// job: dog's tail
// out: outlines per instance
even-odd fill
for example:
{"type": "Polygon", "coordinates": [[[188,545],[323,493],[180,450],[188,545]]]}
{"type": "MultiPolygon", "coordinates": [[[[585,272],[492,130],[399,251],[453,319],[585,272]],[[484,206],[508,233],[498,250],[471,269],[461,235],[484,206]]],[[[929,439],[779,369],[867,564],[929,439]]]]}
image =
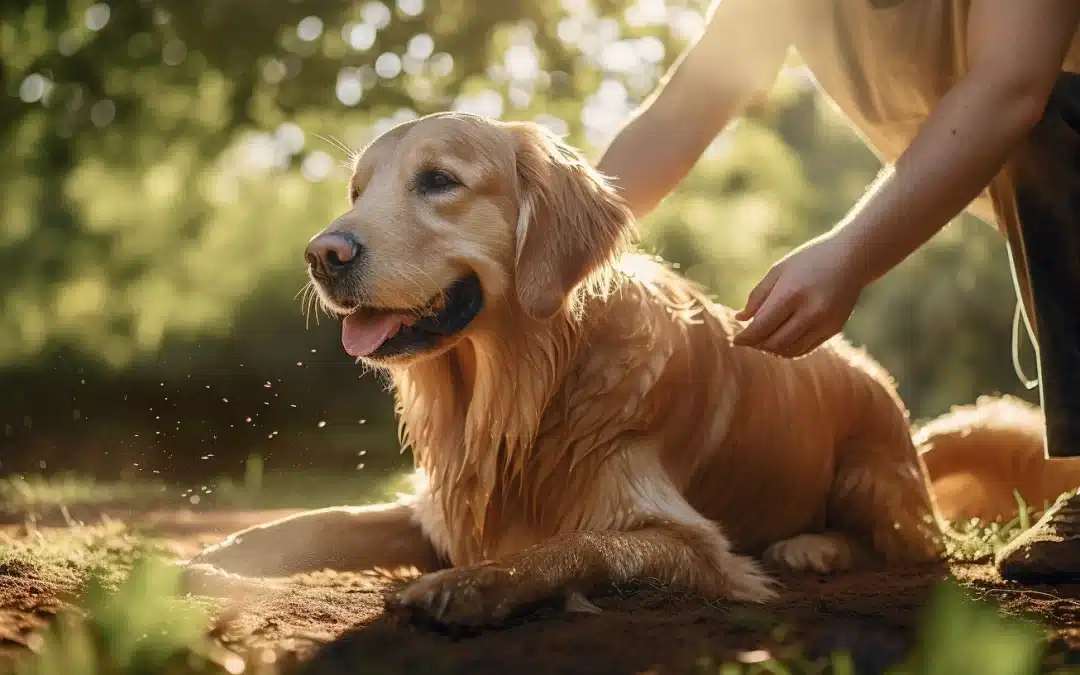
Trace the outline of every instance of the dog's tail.
{"type": "Polygon", "coordinates": [[[1061,494],[1080,488],[1080,460],[1046,460],[1044,453],[1044,423],[1041,411],[1023,400],[1010,396],[983,396],[973,404],[954,407],[947,413],[914,430],[913,439],[925,464],[941,516],[953,522],[977,518],[985,522],[1012,520],[1019,512],[1018,494],[1029,508],[1038,513],[1054,502],[1061,494]]]}

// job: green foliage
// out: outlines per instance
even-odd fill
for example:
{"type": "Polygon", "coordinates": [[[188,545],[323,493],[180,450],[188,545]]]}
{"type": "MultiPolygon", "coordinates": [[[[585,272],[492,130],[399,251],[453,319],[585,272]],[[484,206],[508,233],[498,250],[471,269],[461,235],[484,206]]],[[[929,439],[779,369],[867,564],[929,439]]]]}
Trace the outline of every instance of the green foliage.
{"type": "MultiPolygon", "coordinates": [[[[476,0],[347,3],[301,0],[273,6],[235,0],[207,5],[176,0],[143,0],[121,3],[54,0],[44,3],[15,1],[0,10],[1,85],[0,136],[9,152],[0,173],[5,214],[0,231],[0,261],[10,293],[0,306],[0,360],[33,357],[53,343],[73,344],[117,366],[159,348],[166,333],[206,331],[227,324],[230,314],[260,283],[292,269],[290,284],[299,285],[302,242],[345,204],[339,184],[313,186],[305,179],[341,178],[335,163],[346,158],[332,144],[311,141],[319,134],[344,137],[354,149],[392,122],[451,107],[487,106],[487,111],[512,117],[567,112],[571,130],[580,132],[575,106],[599,82],[600,45],[587,45],[589,28],[599,25],[630,49],[642,35],[651,40],[645,62],[629,53],[634,72],[606,74],[618,92],[632,79],[640,96],[659,74],[659,61],[672,58],[682,40],[656,26],[622,27],[607,17],[618,14],[613,3],[493,3],[476,0]]],[[[675,2],[670,11],[701,17],[675,2]]]]}
{"type": "Polygon", "coordinates": [[[210,615],[205,607],[180,597],[180,568],[153,557],[141,557],[136,562],[127,580],[118,588],[110,588],[94,580],[87,587],[82,604],[87,617],[67,613],[58,618],[42,637],[37,656],[18,660],[14,675],[171,675],[234,674],[244,671],[244,660],[214,643],[208,634],[210,615]]]}
{"type": "MultiPolygon", "coordinates": [[[[1034,675],[1038,673],[1065,673],[1074,671],[1056,670],[1044,662],[1045,646],[1043,627],[1034,622],[1003,616],[994,604],[972,599],[969,593],[950,580],[937,586],[922,614],[916,646],[903,662],[884,671],[889,675],[954,675],[958,673],[978,673],[982,675],[1034,675]]],[[[738,660],[715,666],[704,662],[698,671],[725,675],[853,675],[857,672],[850,654],[841,651],[816,659],[807,658],[798,644],[786,643],[771,651],[744,652],[738,660]]]]}
{"type": "Polygon", "coordinates": [[[249,461],[243,480],[237,481],[225,475],[196,485],[168,485],[163,482],[126,481],[120,482],[104,481],[74,474],[14,476],[0,480],[0,514],[20,516],[28,520],[68,513],[71,521],[78,520],[72,513],[100,513],[103,507],[112,507],[121,512],[133,512],[153,508],[240,508],[244,509],[315,508],[343,504],[361,505],[389,501],[411,490],[411,472],[398,471],[383,474],[373,472],[351,475],[312,471],[298,471],[259,473],[258,461],[249,461]]]}
{"type": "Polygon", "coordinates": [[[102,505],[110,503],[135,503],[161,499],[167,488],[163,485],[149,482],[129,483],[104,483],[93,478],[70,473],[64,473],[47,477],[39,475],[26,476],[18,474],[0,479],[0,512],[17,513],[32,512],[35,508],[45,505],[102,505]]]}
{"type": "Polygon", "coordinates": [[[990,604],[973,600],[953,583],[943,583],[937,588],[921,626],[919,644],[908,663],[894,671],[895,675],[950,675],[963,672],[978,673],[982,675],[1026,675],[1038,672],[1044,648],[1042,629],[1034,623],[1001,616],[997,608],[990,604]]]}
{"type": "MultiPolygon", "coordinates": [[[[305,280],[301,252],[307,239],[343,210],[348,155],[394,124],[433,111],[455,108],[547,123],[594,156],[700,27],[705,0],[564,0],[534,3],[410,0],[251,2],[16,0],[0,5],[0,203],[0,284],[0,379],[0,450],[6,470],[33,445],[64,443],[44,436],[111,436],[110,470],[157,459],[175,464],[190,448],[213,442],[228,471],[239,473],[249,453],[262,453],[269,469],[307,464],[329,444],[295,433],[293,450],[281,447],[291,427],[307,429],[331,409],[346,419],[371,418],[372,447],[394,447],[394,424],[381,386],[370,378],[357,384],[330,321],[305,331],[296,293],[305,280]],[[204,381],[241,388],[248,378],[255,391],[270,379],[305,383],[302,414],[273,409],[274,427],[243,435],[234,410],[213,401],[241,399],[236,390],[206,398],[204,381]],[[326,360],[318,374],[296,371],[316,348],[326,360]],[[163,432],[156,420],[179,399],[178,423],[163,432]],[[71,404],[76,395],[103,402],[88,425],[79,416],[91,403],[71,404]],[[140,407],[151,387],[169,387],[168,401],[140,407]]],[[[879,169],[879,162],[811,88],[794,57],[766,103],[721,137],[682,185],[641,225],[644,244],[708,286],[727,304],[738,306],[775,259],[841,218],[879,169]]],[[[895,373],[914,417],[926,417],[994,390],[1026,396],[1006,358],[1014,297],[1001,238],[986,225],[964,217],[865,293],[847,331],[895,373]]]]}

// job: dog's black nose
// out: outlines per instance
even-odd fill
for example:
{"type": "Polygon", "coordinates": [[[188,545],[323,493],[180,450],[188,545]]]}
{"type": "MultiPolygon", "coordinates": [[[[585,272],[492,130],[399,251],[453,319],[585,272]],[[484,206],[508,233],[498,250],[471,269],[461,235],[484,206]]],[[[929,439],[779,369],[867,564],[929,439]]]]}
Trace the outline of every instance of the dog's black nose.
{"type": "Polygon", "coordinates": [[[310,241],[305,251],[305,258],[316,276],[330,277],[338,275],[355,262],[361,250],[361,246],[355,235],[347,232],[332,232],[318,235],[310,241]]]}

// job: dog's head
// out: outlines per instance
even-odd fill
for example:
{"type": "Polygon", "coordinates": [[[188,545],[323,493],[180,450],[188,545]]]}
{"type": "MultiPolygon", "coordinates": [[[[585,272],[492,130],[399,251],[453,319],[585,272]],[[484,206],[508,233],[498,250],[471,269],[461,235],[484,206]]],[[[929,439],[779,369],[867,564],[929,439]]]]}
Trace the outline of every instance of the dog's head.
{"type": "Polygon", "coordinates": [[[357,158],[349,189],[350,209],[311,240],[306,251],[309,272],[325,308],[344,316],[342,339],[347,353],[379,365],[398,364],[441,353],[466,336],[476,320],[492,312],[520,313],[532,320],[547,320],[561,312],[573,311],[575,295],[595,271],[603,267],[624,249],[633,235],[632,215],[607,182],[574,150],[537,124],[503,123],[472,115],[444,113],[405,123],[380,136],[357,158]]]}

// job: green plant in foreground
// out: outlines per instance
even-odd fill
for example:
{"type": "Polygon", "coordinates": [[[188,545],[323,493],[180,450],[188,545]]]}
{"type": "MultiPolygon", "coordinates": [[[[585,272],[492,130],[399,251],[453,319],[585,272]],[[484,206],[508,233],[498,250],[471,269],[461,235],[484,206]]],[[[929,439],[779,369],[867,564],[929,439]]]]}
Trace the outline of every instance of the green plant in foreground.
{"type": "Polygon", "coordinates": [[[240,658],[215,644],[209,636],[210,615],[202,606],[179,597],[181,569],[157,558],[145,554],[135,561],[128,579],[114,591],[95,577],[90,578],[84,596],[85,618],[71,613],[61,616],[45,633],[35,656],[18,660],[14,675],[223,675],[243,672],[245,664],[240,658]]]}
{"type": "MultiPolygon", "coordinates": [[[[1050,669],[1043,663],[1045,644],[1043,627],[1033,622],[1001,615],[994,604],[973,599],[955,582],[945,582],[937,587],[924,611],[919,626],[917,643],[905,661],[884,671],[888,675],[1061,675],[1080,670],[1050,669]]],[[[699,672],[716,675],[856,675],[856,664],[847,652],[839,652],[813,660],[805,657],[800,646],[786,644],[774,649],[740,654],[739,660],[715,666],[699,668],[699,672]]]]}
{"type": "Polygon", "coordinates": [[[1039,672],[1045,645],[1043,628],[1033,622],[1002,616],[993,604],[969,598],[957,584],[950,582],[939,585],[920,623],[919,642],[909,661],[901,667],[894,670],[892,675],[959,675],[965,673],[984,675],[1032,675],[1039,672]]]}

